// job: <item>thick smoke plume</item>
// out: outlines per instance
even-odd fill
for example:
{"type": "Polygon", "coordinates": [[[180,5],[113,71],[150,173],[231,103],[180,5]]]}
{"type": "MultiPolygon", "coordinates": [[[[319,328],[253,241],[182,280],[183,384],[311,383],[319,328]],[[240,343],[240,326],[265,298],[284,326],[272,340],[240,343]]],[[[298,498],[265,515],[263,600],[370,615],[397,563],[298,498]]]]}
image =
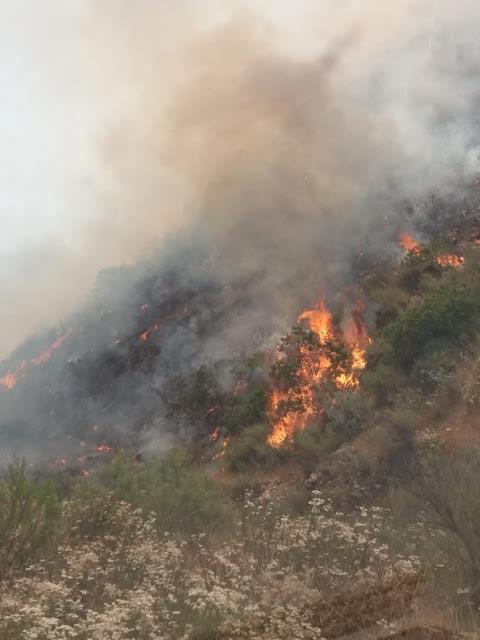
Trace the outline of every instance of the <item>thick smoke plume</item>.
{"type": "MultiPolygon", "coordinates": [[[[444,0],[404,0],[388,6],[379,0],[339,2],[268,3],[189,1],[172,4],[142,0],[138,2],[79,2],[66,9],[51,1],[34,8],[23,2],[13,9],[9,27],[38,17],[31,53],[49,69],[47,91],[54,91],[73,129],[79,110],[89,113],[88,140],[94,155],[84,184],[68,184],[63,205],[73,222],[61,231],[45,233],[45,241],[26,254],[9,256],[2,281],[1,347],[5,354],[30,332],[59,319],[83,299],[100,268],[137,259],[169,231],[194,224],[230,253],[233,269],[264,269],[274,285],[297,277],[321,250],[326,270],[340,271],[359,230],[388,214],[400,199],[421,197],[432,190],[456,188],[464,171],[477,168],[474,112],[478,55],[476,39],[480,10],[472,0],[462,0],[453,7],[444,0]]],[[[66,163],[71,150],[64,148],[66,163]]]]}
{"type": "MultiPolygon", "coordinates": [[[[60,319],[86,297],[98,269],[143,260],[137,267],[102,275],[86,312],[67,322],[75,327],[69,357],[73,379],[63,378],[61,391],[55,385],[56,429],[69,419],[73,426],[101,421],[124,429],[155,414],[165,371],[221,360],[275,342],[304,306],[351,283],[352,257],[360,251],[382,256],[392,250],[407,202],[420,202],[432,193],[459,194],[478,167],[476,108],[479,61],[476,39],[480,8],[469,0],[459,0],[454,11],[446,1],[403,0],[392,5],[381,0],[338,2],[255,3],[255,10],[243,2],[224,4],[211,1],[168,3],[141,0],[132,2],[79,3],[77,14],[59,14],[54,2],[42,6],[46,41],[40,49],[55,58],[60,94],[88,105],[99,124],[94,129],[95,158],[86,195],[74,188],[68,202],[75,212],[75,224],[30,255],[15,257],[8,277],[0,286],[3,301],[0,328],[5,352],[30,331],[60,319]],[[122,340],[137,327],[135,310],[149,303],[168,316],[170,324],[194,305],[196,317],[164,334],[161,355],[152,356],[147,381],[137,373],[129,378],[119,363],[128,356],[122,340]],[[109,401],[95,399],[86,386],[81,392],[88,401],[74,408],[68,385],[88,378],[89,366],[102,368],[105,357],[96,354],[109,340],[118,346],[108,357],[120,370],[109,401]],[[147,282],[152,273],[165,273],[162,291],[134,283],[147,282]],[[116,402],[135,389],[131,413],[116,402]],[[178,306],[172,305],[167,293],[176,287],[178,306]],[[109,323],[92,320],[99,307],[109,323]]],[[[33,384],[19,414],[18,399],[1,399],[9,423],[29,429],[38,404],[49,405],[33,384]]],[[[62,376],[60,364],[51,375],[62,376]]]]}

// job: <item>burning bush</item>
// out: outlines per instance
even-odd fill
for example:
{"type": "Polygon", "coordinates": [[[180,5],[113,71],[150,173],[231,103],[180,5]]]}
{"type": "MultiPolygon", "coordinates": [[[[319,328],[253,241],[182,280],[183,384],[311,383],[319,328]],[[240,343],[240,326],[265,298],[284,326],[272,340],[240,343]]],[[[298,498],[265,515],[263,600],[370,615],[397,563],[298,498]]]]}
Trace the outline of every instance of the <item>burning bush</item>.
{"type": "Polygon", "coordinates": [[[268,440],[273,447],[279,447],[292,441],[295,433],[304,429],[309,422],[320,417],[323,411],[322,390],[353,390],[359,387],[358,375],[366,366],[365,348],[369,341],[368,335],[363,320],[363,307],[358,305],[352,310],[350,322],[342,332],[334,327],[332,315],[323,301],[314,309],[303,313],[299,318],[299,325],[294,327],[289,335],[284,338],[279,349],[281,357],[272,367],[273,390],[271,395],[269,413],[273,428],[268,440]]]}

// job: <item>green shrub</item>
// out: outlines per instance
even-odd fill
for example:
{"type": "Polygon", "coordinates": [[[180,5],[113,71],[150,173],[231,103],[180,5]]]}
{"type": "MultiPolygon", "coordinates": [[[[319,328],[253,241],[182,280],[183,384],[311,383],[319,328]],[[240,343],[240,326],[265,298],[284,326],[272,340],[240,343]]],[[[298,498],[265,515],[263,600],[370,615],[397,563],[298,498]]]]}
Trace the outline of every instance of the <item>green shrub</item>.
{"type": "Polygon", "coordinates": [[[326,419],[325,429],[334,433],[338,438],[341,444],[349,440],[361,431],[364,426],[367,419],[368,412],[362,395],[356,391],[344,391],[335,394],[334,401],[330,403],[326,410],[325,421],[326,419]]]}
{"type": "Polygon", "coordinates": [[[365,409],[361,395],[356,392],[342,391],[336,393],[325,408],[324,413],[318,424],[314,424],[303,430],[297,431],[294,435],[293,446],[290,453],[296,462],[300,463],[307,473],[313,472],[316,468],[320,459],[332,453],[351,440],[364,426],[366,418],[365,409]]]}
{"type": "Polygon", "coordinates": [[[64,504],[64,511],[65,525],[71,538],[91,540],[110,533],[112,529],[112,521],[114,517],[118,500],[114,497],[113,492],[108,490],[107,487],[93,480],[81,479],[73,489],[71,496],[64,504]]]}
{"type": "Polygon", "coordinates": [[[403,312],[398,319],[389,328],[387,334],[392,345],[394,360],[401,366],[407,368],[424,352],[428,344],[435,340],[442,339],[454,341],[471,334],[478,324],[480,307],[478,297],[472,289],[456,286],[450,286],[428,296],[422,303],[403,312]]]}
{"type": "Polygon", "coordinates": [[[246,429],[237,437],[232,440],[225,456],[225,461],[230,470],[235,473],[242,473],[257,467],[266,468],[270,467],[277,462],[282,453],[275,450],[270,446],[266,442],[268,435],[268,427],[262,424],[258,424],[246,429]]]}
{"type": "Polygon", "coordinates": [[[262,381],[255,384],[250,384],[240,393],[232,397],[225,412],[225,417],[224,426],[226,434],[231,434],[239,432],[247,427],[257,424],[265,419],[267,396],[266,390],[262,381]]]}
{"type": "Polygon", "coordinates": [[[376,328],[381,329],[397,318],[401,311],[407,307],[410,299],[408,294],[393,283],[389,283],[388,285],[384,284],[382,288],[379,288],[372,291],[370,297],[378,306],[376,313],[376,328]]]}
{"type": "Polygon", "coordinates": [[[0,574],[3,578],[10,573],[32,562],[41,554],[45,554],[53,547],[60,520],[60,506],[54,485],[50,482],[36,483],[28,476],[25,462],[17,462],[8,468],[5,479],[0,482],[0,574]]]}
{"type": "Polygon", "coordinates": [[[393,355],[393,349],[391,343],[385,336],[379,335],[370,347],[368,351],[368,365],[366,370],[362,373],[361,384],[362,393],[366,399],[372,400],[374,405],[379,408],[390,406],[394,399],[398,388],[405,382],[403,374],[395,365],[393,355]]]}
{"type": "Polygon", "coordinates": [[[289,454],[296,462],[300,464],[307,475],[313,472],[316,468],[320,459],[324,456],[333,451],[338,447],[337,439],[333,434],[325,432],[323,426],[319,425],[312,425],[302,431],[298,431],[294,434],[293,445],[289,454]]]}
{"type": "Polygon", "coordinates": [[[411,492],[418,497],[430,516],[432,521],[443,533],[448,535],[451,541],[450,552],[457,559],[460,550],[465,570],[469,573],[472,583],[472,598],[478,607],[480,602],[480,452],[476,447],[471,449],[453,453],[440,449],[431,450],[420,460],[413,480],[410,485],[411,492]]]}
{"type": "Polygon", "coordinates": [[[198,530],[208,527],[212,529],[223,523],[228,516],[228,510],[225,501],[211,479],[205,474],[195,469],[192,462],[183,450],[175,450],[162,460],[154,460],[141,464],[131,461],[124,456],[118,458],[103,471],[103,481],[117,499],[126,501],[148,513],[152,512],[156,514],[158,526],[166,531],[183,530],[187,531],[198,530]]]}
{"type": "Polygon", "coordinates": [[[403,477],[409,473],[412,459],[415,451],[414,436],[418,420],[418,411],[414,408],[406,407],[404,401],[400,406],[395,408],[387,414],[385,427],[380,433],[380,440],[383,440],[385,455],[383,463],[385,476],[389,479],[403,477]]]}

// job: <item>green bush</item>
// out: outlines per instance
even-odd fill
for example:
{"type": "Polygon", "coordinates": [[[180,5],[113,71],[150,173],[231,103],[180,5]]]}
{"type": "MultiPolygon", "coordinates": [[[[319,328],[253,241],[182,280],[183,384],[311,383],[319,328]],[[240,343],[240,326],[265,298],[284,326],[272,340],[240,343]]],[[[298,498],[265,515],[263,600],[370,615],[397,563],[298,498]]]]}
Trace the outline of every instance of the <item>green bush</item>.
{"type": "Polygon", "coordinates": [[[304,430],[297,431],[294,435],[293,445],[289,453],[302,467],[307,473],[311,473],[317,468],[319,460],[339,449],[342,445],[351,440],[361,431],[365,424],[366,414],[362,396],[356,392],[348,391],[341,391],[334,394],[325,408],[322,416],[317,423],[309,426],[304,430]]]}
{"type": "Polygon", "coordinates": [[[403,477],[409,473],[411,463],[415,450],[414,438],[418,420],[418,408],[405,406],[405,401],[402,401],[401,405],[391,410],[385,417],[385,427],[381,430],[379,438],[383,443],[385,455],[384,460],[384,472],[388,479],[403,477]]]}
{"type": "Polygon", "coordinates": [[[261,381],[256,384],[251,384],[239,394],[232,397],[226,410],[225,415],[224,427],[227,434],[231,434],[239,432],[247,427],[257,424],[265,419],[267,399],[267,395],[265,387],[261,381]]]}
{"type": "Polygon", "coordinates": [[[366,370],[362,373],[361,384],[362,395],[367,398],[373,401],[374,405],[379,408],[385,407],[391,405],[400,386],[405,383],[404,376],[400,370],[395,366],[392,346],[389,340],[385,336],[379,335],[370,347],[368,351],[368,365],[366,370]]]}
{"type": "Polygon", "coordinates": [[[111,533],[113,520],[116,512],[117,500],[112,491],[108,490],[106,486],[91,480],[82,479],[77,483],[68,499],[64,504],[64,513],[65,525],[71,538],[91,540],[111,533]]]}
{"type": "Polygon", "coordinates": [[[25,462],[17,462],[8,468],[5,479],[0,482],[0,575],[4,577],[37,559],[40,554],[46,554],[53,547],[60,520],[60,506],[55,488],[52,482],[36,483],[28,476],[25,462]]]}
{"type": "Polygon", "coordinates": [[[408,294],[391,282],[382,286],[382,288],[377,288],[371,292],[370,297],[378,306],[376,313],[376,327],[380,329],[386,326],[398,317],[398,316],[408,305],[410,299],[408,294]]]}
{"type": "Polygon", "coordinates": [[[431,518],[432,523],[449,536],[451,542],[450,551],[453,558],[457,559],[460,550],[464,568],[470,576],[472,583],[471,597],[480,606],[480,452],[476,447],[471,449],[453,453],[440,449],[431,450],[420,460],[413,480],[410,485],[411,490],[421,501],[431,518]]]}
{"type": "Polygon", "coordinates": [[[102,478],[108,489],[112,491],[115,498],[126,501],[148,513],[152,512],[156,514],[158,525],[162,529],[172,531],[177,530],[194,531],[207,527],[211,529],[221,525],[228,516],[228,509],[225,501],[211,479],[205,474],[195,469],[192,462],[183,450],[174,450],[165,459],[150,461],[143,464],[134,462],[123,456],[119,457],[103,471],[102,478]]]}
{"type": "Polygon", "coordinates": [[[453,285],[445,288],[428,296],[422,303],[403,312],[395,322],[389,327],[387,334],[392,345],[394,360],[402,367],[409,368],[413,363],[425,350],[428,344],[434,340],[443,339],[454,341],[471,334],[478,324],[480,307],[478,297],[472,289],[453,285]]]}
{"type": "Polygon", "coordinates": [[[368,413],[364,400],[362,395],[356,391],[344,391],[335,394],[334,401],[326,408],[325,422],[326,420],[325,429],[332,432],[336,435],[341,444],[351,439],[364,428],[368,413]]]}
{"type": "Polygon", "coordinates": [[[312,425],[302,431],[298,431],[294,434],[293,445],[289,453],[294,460],[301,465],[307,475],[313,472],[316,468],[320,459],[337,448],[337,439],[331,433],[326,433],[322,426],[318,425],[312,425]]]}
{"type": "Polygon", "coordinates": [[[448,340],[444,339],[430,341],[424,352],[415,362],[412,367],[411,374],[415,385],[423,394],[436,396],[440,395],[444,398],[454,402],[455,398],[451,398],[455,375],[455,370],[458,364],[459,352],[448,340]]]}
{"type": "Polygon", "coordinates": [[[256,467],[260,467],[266,469],[274,464],[283,453],[273,449],[266,442],[268,435],[268,427],[263,424],[258,424],[246,429],[237,437],[232,440],[225,456],[225,461],[230,470],[235,473],[242,473],[256,467]]]}

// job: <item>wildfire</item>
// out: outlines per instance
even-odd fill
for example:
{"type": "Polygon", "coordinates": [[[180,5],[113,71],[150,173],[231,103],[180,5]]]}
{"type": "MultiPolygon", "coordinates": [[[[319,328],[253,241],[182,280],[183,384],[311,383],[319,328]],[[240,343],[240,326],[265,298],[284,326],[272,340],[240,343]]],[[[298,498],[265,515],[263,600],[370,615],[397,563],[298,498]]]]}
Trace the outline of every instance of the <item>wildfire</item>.
{"type": "Polygon", "coordinates": [[[421,252],[421,246],[410,234],[406,233],[402,233],[399,239],[402,246],[406,251],[411,253],[418,256],[421,252]]]}
{"type": "Polygon", "coordinates": [[[139,336],[140,341],[145,342],[147,342],[150,338],[152,333],[153,333],[159,330],[160,326],[157,322],[155,324],[144,332],[139,336]]]}
{"type": "Polygon", "coordinates": [[[96,450],[97,453],[108,453],[112,452],[112,447],[106,444],[100,444],[102,445],[98,445],[95,450],[96,450]]]}
{"type": "Polygon", "coordinates": [[[220,427],[216,427],[212,433],[210,435],[210,442],[214,443],[217,442],[218,439],[220,434],[220,427]]]}
{"type": "Polygon", "coordinates": [[[65,333],[56,339],[53,343],[37,356],[29,361],[22,361],[20,365],[15,370],[4,375],[0,380],[0,385],[8,390],[12,390],[18,383],[26,372],[29,366],[39,366],[44,364],[51,358],[55,351],[59,349],[71,334],[72,330],[68,329],[65,333]]]}
{"type": "Polygon", "coordinates": [[[220,451],[217,452],[212,458],[212,462],[217,460],[222,459],[225,457],[226,451],[230,441],[230,437],[226,437],[222,442],[220,451]]]}
{"type": "Polygon", "coordinates": [[[349,320],[342,333],[334,328],[332,314],[323,301],[314,309],[303,312],[298,319],[299,324],[305,323],[318,339],[320,349],[311,348],[305,344],[300,345],[298,366],[295,375],[299,383],[286,390],[275,389],[271,394],[269,412],[273,427],[267,441],[273,448],[279,448],[291,441],[295,432],[304,429],[310,420],[321,413],[315,398],[315,389],[327,375],[331,375],[338,390],[356,389],[359,384],[358,373],[367,366],[365,348],[369,341],[368,335],[363,319],[363,306],[359,301],[351,312],[349,320]],[[347,347],[349,358],[349,366],[344,369],[334,362],[326,347],[328,343],[347,347]]]}
{"type": "Polygon", "coordinates": [[[13,389],[16,385],[18,381],[18,374],[16,373],[7,373],[4,377],[0,378],[0,384],[4,387],[9,390],[13,389]]]}
{"type": "Polygon", "coordinates": [[[333,335],[333,325],[331,313],[326,307],[324,301],[322,300],[316,309],[304,311],[298,318],[298,322],[307,322],[310,328],[320,339],[325,340],[329,338],[333,335]]]}
{"type": "Polygon", "coordinates": [[[445,254],[443,255],[437,256],[435,260],[437,264],[442,267],[446,267],[450,266],[456,268],[461,267],[464,263],[464,257],[453,254],[445,254]]]}

